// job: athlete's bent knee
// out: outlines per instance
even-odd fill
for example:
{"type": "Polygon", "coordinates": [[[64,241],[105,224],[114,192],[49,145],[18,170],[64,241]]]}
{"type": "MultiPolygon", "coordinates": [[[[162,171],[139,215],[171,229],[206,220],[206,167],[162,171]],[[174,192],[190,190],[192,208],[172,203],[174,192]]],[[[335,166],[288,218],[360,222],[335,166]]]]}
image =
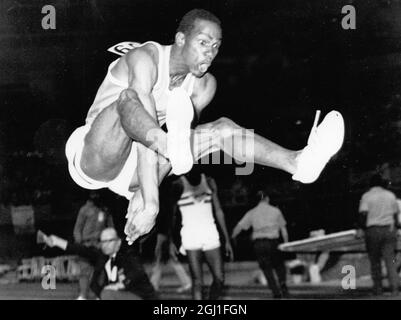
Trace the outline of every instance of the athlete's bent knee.
{"type": "Polygon", "coordinates": [[[126,108],[129,107],[129,108],[142,106],[141,105],[138,95],[136,91],[130,88],[126,88],[128,89],[125,89],[121,92],[117,101],[117,110],[119,114],[123,113],[126,108]]]}
{"type": "Polygon", "coordinates": [[[241,128],[231,120],[225,117],[222,117],[217,120],[214,124],[212,128],[213,129],[219,133],[222,138],[228,138],[233,136],[236,129],[237,129],[241,128]]]}

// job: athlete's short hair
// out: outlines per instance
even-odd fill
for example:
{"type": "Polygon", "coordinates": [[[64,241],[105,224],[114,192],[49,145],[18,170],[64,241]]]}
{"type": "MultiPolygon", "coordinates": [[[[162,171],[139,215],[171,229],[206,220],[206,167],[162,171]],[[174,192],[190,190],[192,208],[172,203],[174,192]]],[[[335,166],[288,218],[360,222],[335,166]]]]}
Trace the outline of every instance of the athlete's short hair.
{"type": "Polygon", "coordinates": [[[192,9],[183,16],[176,31],[177,32],[181,32],[185,34],[186,35],[190,33],[193,29],[194,27],[194,23],[197,19],[209,21],[216,23],[221,29],[221,22],[219,18],[218,18],[212,13],[206,10],[202,9],[192,9]]]}

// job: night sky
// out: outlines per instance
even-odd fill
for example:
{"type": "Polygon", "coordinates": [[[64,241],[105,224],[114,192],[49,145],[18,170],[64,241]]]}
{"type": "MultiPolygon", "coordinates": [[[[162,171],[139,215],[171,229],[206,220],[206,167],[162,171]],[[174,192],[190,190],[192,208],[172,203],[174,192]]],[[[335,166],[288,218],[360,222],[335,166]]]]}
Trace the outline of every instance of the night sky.
{"type": "Polygon", "coordinates": [[[154,1],[142,0],[84,1],[72,0],[20,1],[4,0],[0,3],[0,155],[1,201],[27,202],[33,194],[40,194],[35,201],[50,202],[54,212],[70,214],[75,208],[72,204],[86,194],[69,179],[63,151],[65,142],[74,128],[83,124],[85,117],[110,62],[116,58],[107,48],[121,41],[156,41],[162,44],[171,44],[179,20],[186,11],[196,7],[210,10],[223,20],[223,45],[210,71],[217,78],[218,88],[214,100],[202,115],[201,123],[224,116],[290,149],[304,148],[317,108],[324,114],[335,108],[343,113],[346,123],[346,139],[342,149],[328,166],[317,183],[305,186],[293,182],[287,173],[257,166],[251,176],[234,176],[234,165],[205,166],[205,170],[217,179],[226,215],[232,214],[228,224],[230,229],[252,203],[252,195],[260,188],[271,193],[285,214],[294,238],[303,236],[311,230],[322,227],[329,231],[351,228],[354,222],[360,195],[367,187],[366,182],[374,171],[386,164],[391,168],[390,178],[394,192],[401,191],[401,181],[394,173],[400,164],[401,89],[401,1],[347,1],[333,0],[311,1],[282,0],[278,1],[154,1]],[[41,28],[42,7],[49,4],[56,8],[56,30],[45,30],[41,28]],[[341,23],[345,15],[340,10],[351,3],[356,11],[356,30],[343,30],[341,23]]]}

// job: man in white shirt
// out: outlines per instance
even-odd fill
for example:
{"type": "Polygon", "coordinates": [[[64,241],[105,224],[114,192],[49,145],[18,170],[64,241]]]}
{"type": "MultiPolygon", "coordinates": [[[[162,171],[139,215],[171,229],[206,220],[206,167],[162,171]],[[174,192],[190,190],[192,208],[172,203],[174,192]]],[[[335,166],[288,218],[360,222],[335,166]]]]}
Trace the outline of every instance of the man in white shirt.
{"type": "Polygon", "coordinates": [[[373,289],[375,295],[380,295],[382,292],[382,281],[381,258],[384,260],[386,267],[391,290],[393,295],[398,295],[399,287],[399,279],[396,268],[395,259],[397,241],[396,228],[398,225],[398,218],[399,210],[395,195],[390,191],[385,189],[386,185],[385,181],[378,174],[372,177],[370,184],[370,189],[362,195],[359,207],[359,220],[360,228],[364,230],[366,247],[371,265],[371,273],[374,286],[373,289]]]}
{"type": "Polygon", "coordinates": [[[246,230],[252,227],[252,238],[255,252],[259,265],[262,270],[273,293],[274,298],[288,297],[288,290],[286,284],[286,269],[281,254],[278,249],[280,234],[282,235],[284,242],[288,242],[288,235],[286,227],[286,222],[279,208],[271,205],[269,197],[261,194],[262,198],[257,206],[246,213],[233,230],[232,237],[235,238],[242,230],[246,230]],[[278,279],[277,283],[274,272],[278,279]]]}

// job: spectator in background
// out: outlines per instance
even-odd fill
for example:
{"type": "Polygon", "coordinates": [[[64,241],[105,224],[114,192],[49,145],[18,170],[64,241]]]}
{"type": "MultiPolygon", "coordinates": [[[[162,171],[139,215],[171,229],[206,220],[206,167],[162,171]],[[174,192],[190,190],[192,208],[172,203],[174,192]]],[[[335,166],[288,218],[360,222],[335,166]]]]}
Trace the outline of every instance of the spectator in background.
{"type": "Polygon", "coordinates": [[[359,206],[359,234],[364,233],[366,246],[371,266],[371,272],[373,283],[373,293],[376,295],[382,295],[382,273],[381,260],[383,257],[386,267],[392,295],[399,295],[399,279],[396,268],[395,255],[396,257],[397,234],[396,229],[398,226],[398,216],[399,210],[395,195],[390,191],[386,189],[386,183],[380,175],[375,175],[371,178],[370,185],[370,189],[362,195],[359,206]]]}
{"type": "Polygon", "coordinates": [[[200,300],[204,299],[202,290],[203,284],[203,262],[205,258],[213,279],[208,296],[210,300],[217,300],[221,298],[224,292],[224,263],[219,232],[218,229],[219,226],[224,239],[223,255],[231,261],[233,258],[233,253],[228,232],[226,226],[224,214],[218,196],[218,192],[216,183],[213,178],[208,177],[195,167],[189,173],[180,177],[180,184],[181,188],[180,197],[178,204],[181,214],[182,219],[181,238],[182,243],[180,252],[187,255],[192,279],[192,296],[194,300],[200,300]]]}
{"type": "Polygon", "coordinates": [[[286,270],[281,252],[277,249],[280,241],[280,231],[283,238],[284,242],[288,242],[288,235],[286,227],[286,222],[281,212],[278,208],[271,205],[269,197],[260,192],[261,199],[257,206],[246,213],[233,230],[232,237],[236,238],[241,231],[252,228],[252,236],[254,251],[258,262],[267,280],[269,286],[273,293],[273,298],[279,298],[288,297],[288,291],[286,283],[286,270]],[[278,283],[276,282],[275,272],[278,279],[278,283]]]}
{"type": "Polygon", "coordinates": [[[397,225],[399,225],[397,226],[401,225],[401,199],[399,198],[396,199],[398,208],[397,225]]]}
{"type": "Polygon", "coordinates": [[[174,242],[173,233],[175,225],[177,208],[177,201],[179,200],[181,189],[176,187],[178,186],[172,183],[171,179],[167,178],[161,183],[159,192],[160,210],[156,220],[157,239],[155,249],[155,264],[152,270],[152,274],[150,278],[152,284],[156,290],[159,290],[160,282],[162,274],[162,270],[164,266],[170,266],[172,267],[181,283],[181,285],[177,290],[178,294],[191,289],[191,280],[177,256],[177,248],[174,242]]]}
{"type": "MultiPolygon", "coordinates": [[[[114,227],[112,217],[105,206],[101,205],[99,197],[97,193],[91,193],[85,204],[80,208],[73,231],[74,241],[79,244],[89,247],[97,247],[99,243],[99,238],[101,233],[105,228],[114,227]]],[[[80,268],[79,283],[79,293],[78,300],[84,300],[89,298],[89,286],[92,274],[93,274],[93,266],[84,258],[79,258],[78,263],[80,268]]]]}

